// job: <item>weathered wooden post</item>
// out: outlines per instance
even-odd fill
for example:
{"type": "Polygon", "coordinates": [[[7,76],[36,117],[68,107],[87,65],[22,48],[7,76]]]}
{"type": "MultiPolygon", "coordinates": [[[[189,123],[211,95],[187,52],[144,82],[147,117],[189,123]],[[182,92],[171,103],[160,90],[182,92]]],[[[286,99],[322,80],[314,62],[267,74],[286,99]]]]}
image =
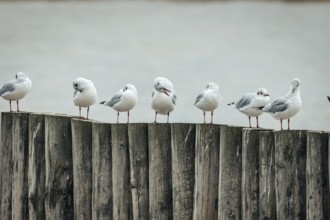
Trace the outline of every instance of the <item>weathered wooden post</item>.
{"type": "Polygon", "coordinates": [[[306,131],[290,130],[292,131],[275,131],[275,172],[277,211],[277,218],[282,220],[297,219],[306,219],[306,131]]]}
{"type": "Polygon", "coordinates": [[[155,124],[149,124],[148,129],[148,141],[149,163],[149,218],[152,219],[164,220],[173,219],[172,189],[172,177],[171,160],[171,129],[170,124],[155,124]]]}
{"type": "Polygon", "coordinates": [[[328,163],[329,165],[328,151],[329,151],[328,147],[329,135],[328,133],[313,131],[309,131],[307,134],[307,163],[306,168],[307,176],[306,180],[307,212],[307,219],[325,219],[323,220],[330,219],[330,205],[329,182],[329,170],[328,163]]]}
{"type": "Polygon", "coordinates": [[[45,165],[45,114],[37,114],[33,113],[35,114],[30,114],[29,121],[29,163],[28,168],[29,204],[29,219],[38,220],[42,220],[46,219],[45,212],[45,201],[44,197],[45,193],[45,180],[46,176],[45,165]]]}
{"type": "Polygon", "coordinates": [[[128,135],[128,131],[127,124],[111,124],[112,146],[112,168],[113,190],[113,219],[132,219],[132,199],[131,195],[130,172],[129,156],[128,135]]]}
{"type": "Polygon", "coordinates": [[[172,171],[173,193],[173,219],[184,220],[189,220],[193,219],[194,201],[195,170],[195,145],[196,129],[194,124],[172,124],[171,128],[172,144],[172,171]]]}
{"type": "Polygon", "coordinates": [[[259,218],[259,135],[260,129],[253,129],[245,128],[243,129],[242,154],[242,219],[247,220],[253,220],[259,218]]]}
{"type": "Polygon", "coordinates": [[[149,179],[148,166],[148,124],[129,124],[128,127],[129,156],[130,160],[130,180],[131,186],[132,198],[133,220],[145,220],[149,219],[149,193],[148,189],[149,185],[148,177],[149,179]]]}
{"type": "Polygon", "coordinates": [[[54,115],[46,115],[45,120],[45,144],[46,180],[46,193],[45,197],[46,219],[51,220],[63,220],[65,219],[70,220],[74,219],[73,212],[73,191],[72,156],[72,146],[71,123],[71,118],[66,116],[54,115]]]}
{"type": "Polygon", "coordinates": [[[12,139],[13,137],[12,133],[13,129],[13,113],[1,112],[1,129],[0,162],[1,160],[0,167],[0,197],[1,201],[0,206],[0,219],[5,220],[12,220],[12,172],[13,174],[12,167],[12,147],[13,143],[12,139]]]}
{"type": "Polygon", "coordinates": [[[72,133],[72,147],[73,169],[73,187],[74,209],[74,219],[78,220],[91,219],[92,217],[92,122],[87,120],[76,119],[72,119],[71,123],[72,133]]]}
{"type": "Polygon", "coordinates": [[[217,219],[218,213],[218,195],[219,173],[219,154],[220,140],[219,136],[220,132],[220,125],[204,124],[197,124],[196,129],[195,164],[195,179],[194,204],[193,219],[199,220],[206,219],[217,219]]]}
{"type": "Polygon", "coordinates": [[[29,126],[29,113],[15,113],[13,116],[13,129],[12,138],[13,142],[12,147],[12,160],[13,164],[12,185],[12,204],[13,210],[12,215],[12,219],[17,219],[21,220],[28,219],[28,156],[28,148],[29,126]]]}
{"type": "Polygon", "coordinates": [[[111,125],[104,123],[93,123],[93,129],[92,164],[93,175],[92,206],[92,220],[104,220],[113,219],[113,204],[112,181],[112,155],[111,132],[111,125]]]}
{"type": "Polygon", "coordinates": [[[224,220],[231,219],[242,219],[241,214],[241,189],[242,177],[241,179],[242,171],[242,127],[226,126],[221,126],[220,131],[220,161],[219,188],[219,204],[218,219],[224,220]]]}
{"type": "Polygon", "coordinates": [[[259,169],[260,170],[259,177],[259,219],[276,220],[276,204],[275,181],[275,154],[274,135],[274,131],[260,131],[259,136],[259,169]]]}

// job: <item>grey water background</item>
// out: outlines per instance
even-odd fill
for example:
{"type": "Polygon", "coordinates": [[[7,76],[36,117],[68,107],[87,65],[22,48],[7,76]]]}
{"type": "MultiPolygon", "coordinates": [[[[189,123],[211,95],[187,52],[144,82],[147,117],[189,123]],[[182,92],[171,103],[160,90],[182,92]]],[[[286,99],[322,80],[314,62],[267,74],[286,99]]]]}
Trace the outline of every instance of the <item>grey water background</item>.
{"type": "MultiPolygon", "coordinates": [[[[93,80],[98,92],[98,101],[107,100],[127,83],[132,83],[137,87],[139,99],[137,105],[131,113],[131,122],[153,122],[155,112],[149,107],[154,77],[165,76],[173,82],[178,98],[175,110],[171,113],[170,122],[199,123],[203,121],[202,112],[193,105],[196,96],[210,80],[219,84],[221,93],[221,103],[214,116],[214,123],[248,126],[248,118],[226,104],[239,98],[242,94],[255,91],[261,87],[267,88],[272,100],[283,95],[288,91],[292,78],[299,77],[301,81],[302,110],[291,120],[292,129],[330,130],[330,104],[326,97],[330,92],[330,3],[326,2],[312,3],[258,2],[204,2],[122,1],[106,2],[102,1],[76,2],[58,1],[60,2],[0,2],[0,85],[14,78],[15,72],[24,71],[33,82],[32,90],[20,103],[21,110],[33,112],[47,112],[74,115],[78,115],[78,108],[73,105],[72,98],[73,94],[72,81],[79,76],[93,80]]],[[[90,119],[112,123],[116,121],[116,111],[96,103],[90,109],[90,119]]],[[[261,127],[279,130],[279,121],[264,113],[260,119],[261,127]]],[[[0,99],[0,111],[9,111],[8,102],[0,99]]],[[[121,113],[120,122],[126,122],[126,114],[121,113]]],[[[158,122],[166,122],[166,116],[159,116],[158,122]]]]}

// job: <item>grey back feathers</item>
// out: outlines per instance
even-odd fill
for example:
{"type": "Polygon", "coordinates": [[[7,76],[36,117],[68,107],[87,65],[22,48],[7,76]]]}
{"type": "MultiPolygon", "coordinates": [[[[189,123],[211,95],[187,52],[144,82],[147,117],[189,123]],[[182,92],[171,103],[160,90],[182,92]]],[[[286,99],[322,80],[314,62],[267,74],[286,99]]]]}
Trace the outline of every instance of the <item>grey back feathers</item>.
{"type": "Polygon", "coordinates": [[[281,112],[285,111],[288,107],[288,104],[282,100],[275,100],[271,105],[267,106],[263,109],[263,111],[272,113],[281,112]]]}
{"type": "Polygon", "coordinates": [[[14,84],[9,82],[10,83],[5,84],[2,88],[1,86],[0,92],[0,96],[5,93],[8,92],[14,91],[15,87],[14,89],[14,84]]]}

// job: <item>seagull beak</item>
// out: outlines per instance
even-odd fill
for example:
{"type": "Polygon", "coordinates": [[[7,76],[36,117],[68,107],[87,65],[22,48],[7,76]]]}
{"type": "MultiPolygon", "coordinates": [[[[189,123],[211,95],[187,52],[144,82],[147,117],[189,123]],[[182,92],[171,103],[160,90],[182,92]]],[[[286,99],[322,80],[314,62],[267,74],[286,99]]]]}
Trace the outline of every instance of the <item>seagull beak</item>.
{"type": "Polygon", "coordinates": [[[169,95],[169,93],[172,92],[164,87],[163,88],[164,92],[168,97],[169,95]]]}

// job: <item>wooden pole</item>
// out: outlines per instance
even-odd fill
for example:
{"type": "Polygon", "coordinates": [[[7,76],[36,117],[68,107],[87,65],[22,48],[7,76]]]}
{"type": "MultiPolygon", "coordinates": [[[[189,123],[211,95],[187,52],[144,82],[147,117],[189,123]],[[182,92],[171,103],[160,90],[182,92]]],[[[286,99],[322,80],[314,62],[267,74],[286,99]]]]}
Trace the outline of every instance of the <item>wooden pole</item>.
{"type": "Polygon", "coordinates": [[[306,131],[296,131],[292,130],[290,131],[279,131],[275,132],[275,172],[277,211],[277,218],[282,220],[297,219],[306,219],[306,131]]]}
{"type": "Polygon", "coordinates": [[[196,128],[194,124],[172,124],[171,128],[172,144],[172,171],[173,193],[173,219],[184,220],[189,220],[193,219],[194,200],[195,170],[195,146],[196,128]]]}
{"type": "Polygon", "coordinates": [[[11,220],[12,218],[12,160],[12,147],[13,143],[12,139],[13,123],[13,113],[1,112],[1,140],[0,159],[1,163],[0,164],[0,197],[1,201],[0,206],[0,219],[5,220],[11,220]]]}
{"type": "Polygon", "coordinates": [[[259,219],[259,133],[260,129],[254,129],[244,128],[243,131],[242,154],[242,219],[249,220],[259,219]]]}
{"type": "Polygon", "coordinates": [[[91,219],[92,215],[92,125],[91,121],[78,119],[72,119],[71,123],[72,133],[72,147],[73,169],[73,185],[74,207],[74,219],[79,220],[84,220],[91,219]]]}
{"type": "Polygon", "coordinates": [[[92,164],[93,174],[92,207],[92,220],[105,220],[113,218],[113,204],[112,181],[112,155],[111,132],[111,125],[104,123],[93,123],[93,129],[92,164]]]}
{"type": "Polygon", "coordinates": [[[72,147],[71,124],[71,118],[66,116],[54,115],[46,115],[45,120],[45,145],[46,181],[46,193],[45,197],[46,219],[51,220],[63,220],[65,219],[70,220],[74,219],[73,210],[73,185],[72,162],[72,147]]]}
{"type": "Polygon", "coordinates": [[[148,189],[149,185],[148,177],[149,179],[148,166],[148,128],[147,124],[129,124],[128,127],[129,156],[130,158],[130,177],[132,197],[132,202],[133,220],[145,220],[149,218],[149,193],[148,189]]]}
{"type": "Polygon", "coordinates": [[[260,172],[259,175],[259,219],[277,220],[276,213],[276,204],[275,181],[275,156],[274,135],[274,131],[261,131],[259,134],[259,162],[260,160],[259,167],[260,172]]]}
{"type": "Polygon", "coordinates": [[[241,214],[241,189],[242,177],[241,179],[242,171],[242,127],[225,126],[221,126],[220,131],[220,161],[219,188],[219,204],[218,219],[224,220],[231,219],[242,219],[241,214]]]}
{"type": "Polygon", "coordinates": [[[128,137],[128,131],[127,124],[111,124],[112,144],[112,168],[113,190],[113,219],[132,219],[132,199],[131,195],[130,174],[129,156],[128,137]]]}
{"type": "Polygon", "coordinates": [[[148,131],[148,138],[149,166],[149,218],[151,219],[164,220],[173,219],[172,189],[172,179],[171,172],[172,174],[171,163],[171,131],[170,124],[155,124],[149,124],[148,131]]]}
{"type": "Polygon", "coordinates": [[[306,168],[307,176],[306,180],[307,208],[307,219],[330,219],[330,212],[329,175],[328,162],[329,164],[328,151],[328,141],[329,135],[328,133],[313,131],[309,131],[307,134],[307,164],[306,168]]]}
{"type": "Polygon", "coordinates": [[[29,204],[29,219],[40,220],[46,219],[45,212],[45,201],[44,197],[45,193],[45,180],[46,176],[45,167],[45,114],[30,114],[29,121],[29,163],[28,168],[29,204]]]}
{"type": "Polygon", "coordinates": [[[12,204],[13,210],[12,215],[12,219],[19,219],[21,220],[28,219],[28,171],[28,147],[29,125],[29,113],[15,113],[13,119],[13,131],[12,160],[13,164],[12,185],[12,204]]]}
{"type": "Polygon", "coordinates": [[[195,168],[195,179],[194,206],[193,219],[217,219],[218,213],[218,195],[219,173],[219,150],[220,140],[219,136],[220,132],[220,126],[216,125],[206,124],[198,124],[196,127],[195,168]]]}

